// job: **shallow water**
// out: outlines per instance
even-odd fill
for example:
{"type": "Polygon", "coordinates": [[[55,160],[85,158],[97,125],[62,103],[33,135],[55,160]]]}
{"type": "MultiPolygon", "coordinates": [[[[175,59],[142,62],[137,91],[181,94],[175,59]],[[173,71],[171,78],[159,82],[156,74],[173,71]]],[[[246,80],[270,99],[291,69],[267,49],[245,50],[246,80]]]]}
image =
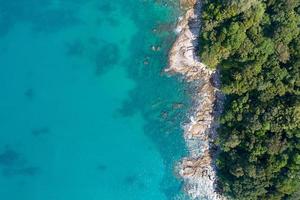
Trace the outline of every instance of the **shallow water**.
{"type": "Polygon", "coordinates": [[[109,0],[0,0],[0,198],[4,200],[52,200],[141,199],[145,200],[182,199],[182,182],[174,176],[174,166],[179,159],[186,154],[180,123],[184,120],[189,101],[186,97],[184,85],[174,77],[168,77],[162,72],[167,63],[167,53],[174,38],[173,30],[176,19],[179,14],[177,1],[118,0],[113,2],[109,0]],[[150,48],[154,44],[156,52],[150,48]]]}

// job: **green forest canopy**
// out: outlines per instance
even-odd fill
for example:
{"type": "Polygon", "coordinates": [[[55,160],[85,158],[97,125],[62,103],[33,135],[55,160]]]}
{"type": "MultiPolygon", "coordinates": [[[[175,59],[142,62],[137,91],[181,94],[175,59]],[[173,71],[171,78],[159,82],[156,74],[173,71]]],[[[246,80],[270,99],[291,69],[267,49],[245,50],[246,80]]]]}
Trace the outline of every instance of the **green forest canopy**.
{"type": "Polygon", "coordinates": [[[261,200],[300,199],[300,86],[300,0],[202,0],[203,4],[202,11],[202,30],[200,36],[200,59],[211,68],[219,68],[221,72],[222,90],[226,95],[224,110],[220,120],[219,134],[217,143],[221,149],[217,160],[218,174],[220,181],[220,189],[229,197],[240,200],[261,200]]]}

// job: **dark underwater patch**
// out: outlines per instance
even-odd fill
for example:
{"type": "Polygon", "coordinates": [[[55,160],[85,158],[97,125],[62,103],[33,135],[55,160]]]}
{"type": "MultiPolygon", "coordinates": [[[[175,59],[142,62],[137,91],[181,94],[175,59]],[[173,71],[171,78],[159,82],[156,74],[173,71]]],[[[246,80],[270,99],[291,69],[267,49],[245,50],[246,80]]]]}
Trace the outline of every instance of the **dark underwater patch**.
{"type": "Polygon", "coordinates": [[[129,175],[125,177],[124,176],[123,183],[124,185],[128,187],[137,187],[139,189],[144,189],[146,188],[146,184],[143,182],[142,182],[141,178],[140,180],[138,175],[136,175],[132,174],[134,175],[129,175]]]}
{"type": "Polygon", "coordinates": [[[80,19],[76,18],[74,13],[68,10],[60,9],[58,10],[49,10],[44,13],[38,13],[33,19],[33,27],[34,31],[41,32],[51,32],[58,31],[69,26],[75,25],[80,23],[80,19]]]}
{"type": "MultiPolygon", "coordinates": [[[[163,72],[168,62],[168,51],[175,40],[175,35],[172,30],[176,26],[173,21],[165,20],[165,16],[160,15],[154,16],[156,20],[150,21],[145,17],[150,15],[153,10],[147,5],[147,9],[143,6],[135,8],[144,11],[143,13],[135,12],[129,12],[136,23],[138,31],[131,41],[129,51],[135,59],[128,60],[125,66],[129,77],[136,83],[134,89],[130,91],[129,98],[124,101],[119,111],[120,115],[126,117],[138,113],[142,114],[145,123],[143,129],[145,135],[152,141],[162,157],[165,168],[165,172],[162,180],[160,184],[160,189],[165,195],[167,199],[174,199],[181,194],[182,183],[174,175],[174,168],[176,163],[187,153],[184,141],[181,127],[181,123],[187,119],[186,113],[190,103],[190,99],[186,92],[186,85],[182,83],[174,76],[169,78],[163,72]]],[[[124,6],[126,11],[126,4],[124,6]]]]}
{"type": "Polygon", "coordinates": [[[136,184],[138,181],[138,176],[134,175],[128,175],[130,176],[126,176],[123,180],[124,184],[129,185],[127,186],[132,186],[136,184]]]}
{"type": "Polygon", "coordinates": [[[19,161],[20,157],[20,155],[15,151],[11,149],[7,149],[2,153],[0,155],[0,165],[2,166],[9,167],[15,165],[19,161]]]}
{"type": "Polygon", "coordinates": [[[103,164],[99,164],[97,167],[97,170],[102,171],[106,171],[108,167],[107,166],[103,164]]]}
{"type": "Polygon", "coordinates": [[[112,17],[107,17],[109,18],[106,18],[107,23],[111,26],[115,27],[120,25],[120,23],[117,19],[112,17]]]}
{"type": "Polygon", "coordinates": [[[27,160],[22,157],[21,154],[12,149],[8,147],[6,147],[6,149],[0,155],[0,165],[2,174],[4,177],[23,176],[33,176],[37,175],[40,170],[38,167],[28,165],[28,164],[27,160]]]}
{"type": "Polygon", "coordinates": [[[69,43],[66,43],[66,54],[69,56],[74,56],[74,57],[78,56],[82,56],[84,52],[85,48],[84,45],[82,41],[78,39],[78,40],[73,41],[69,43]]]}
{"type": "Polygon", "coordinates": [[[96,37],[92,36],[88,38],[88,42],[92,45],[98,45],[99,41],[100,40],[96,37]]]}
{"type": "Polygon", "coordinates": [[[12,26],[12,21],[10,17],[3,14],[1,15],[0,13],[0,37],[2,37],[6,35],[12,26]]]}
{"type": "Polygon", "coordinates": [[[96,74],[98,75],[102,74],[107,71],[114,65],[115,65],[119,62],[120,58],[120,51],[117,45],[112,43],[108,43],[108,44],[103,45],[98,51],[96,55],[96,61],[95,59],[96,69],[96,74]]]}
{"type": "Polygon", "coordinates": [[[32,100],[34,96],[34,92],[32,88],[27,89],[24,93],[25,97],[29,99],[30,100],[32,100]]]}
{"type": "Polygon", "coordinates": [[[13,26],[18,23],[23,22],[28,22],[32,23],[33,30],[40,32],[48,32],[57,31],[68,26],[78,24],[80,21],[71,10],[63,9],[49,9],[51,4],[51,0],[44,0],[18,1],[0,0],[0,37],[6,35],[13,26]]]}
{"type": "Polygon", "coordinates": [[[41,127],[43,128],[34,129],[32,130],[32,134],[35,136],[43,135],[51,133],[50,132],[50,128],[46,127],[41,127]]]}
{"type": "Polygon", "coordinates": [[[33,167],[28,167],[22,168],[16,171],[17,173],[15,174],[19,175],[32,176],[34,176],[41,170],[37,167],[35,167],[31,166],[33,167]]]}
{"type": "Polygon", "coordinates": [[[116,8],[113,2],[102,2],[104,3],[100,3],[97,7],[99,11],[107,14],[112,12],[116,10],[116,8]]]}
{"type": "Polygon", "coordinates": [[[2,171],[2,175],[6,177],[21,176],[28,176],[30,177],[35,176],[39,173],[40,169],[37,167],[26,167],[22,168],[4,168],[2,171]]]}

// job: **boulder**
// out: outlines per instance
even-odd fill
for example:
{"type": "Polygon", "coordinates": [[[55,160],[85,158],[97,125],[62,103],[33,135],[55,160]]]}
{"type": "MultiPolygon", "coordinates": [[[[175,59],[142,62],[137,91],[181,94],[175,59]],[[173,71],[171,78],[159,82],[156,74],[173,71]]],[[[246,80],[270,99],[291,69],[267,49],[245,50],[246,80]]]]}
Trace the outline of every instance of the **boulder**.
{"type": "Polygon", "coordinates": [[[196,0],[180,0],[180,6],[183,8],[190,8],[194,7],[195,3],[196,5],[196,0]]]}

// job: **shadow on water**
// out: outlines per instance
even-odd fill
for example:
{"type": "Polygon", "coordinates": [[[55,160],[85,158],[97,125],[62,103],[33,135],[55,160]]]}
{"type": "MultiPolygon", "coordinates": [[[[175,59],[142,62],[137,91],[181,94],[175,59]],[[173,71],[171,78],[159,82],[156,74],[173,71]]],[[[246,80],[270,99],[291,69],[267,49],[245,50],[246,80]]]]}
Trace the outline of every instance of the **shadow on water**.
{"type": "Polygon", "coordinates": [[[167,9],[166,13],[156,11],[157,7],[161,6],[169,5],[167,1],[162,4],[158,4],[151,1],[143,2],[137,10],[131,11],[132,17],[135,22],[139,30],[131,42],[129,51],[132,53],[132,57],[137,59],[128,60],[126,64],[128,75],[136,84],[136,87],[130,92],[129,99],[126,100],[119,111],[123,116],[133,115],[137,112],[142,113],[145,122],[144,133],[152,140],[162,157],[166,168],[163,179],[161,183],[161,189],[168,199],[175,199],[182,195],[181,190],[182,186],[182,182],[175,177],[174,170],[176,163],[187,153],[180,124],[186,119],[186,114],[191,100],[187,96],[184,84],[179,81],[178,77],[168,77],[163,72],[164,67],[166,67],[167,63],[168,50],[175,39],[173,32],[175,25],[176,14],[173,8],[167,9]],[[158,45],[160,50],[150,47],[154,45],[158,45]],[[165,30],[160,30],[161,26],[165,30]],[[166,16],[170,16],[169,20],[166,16]]]}

